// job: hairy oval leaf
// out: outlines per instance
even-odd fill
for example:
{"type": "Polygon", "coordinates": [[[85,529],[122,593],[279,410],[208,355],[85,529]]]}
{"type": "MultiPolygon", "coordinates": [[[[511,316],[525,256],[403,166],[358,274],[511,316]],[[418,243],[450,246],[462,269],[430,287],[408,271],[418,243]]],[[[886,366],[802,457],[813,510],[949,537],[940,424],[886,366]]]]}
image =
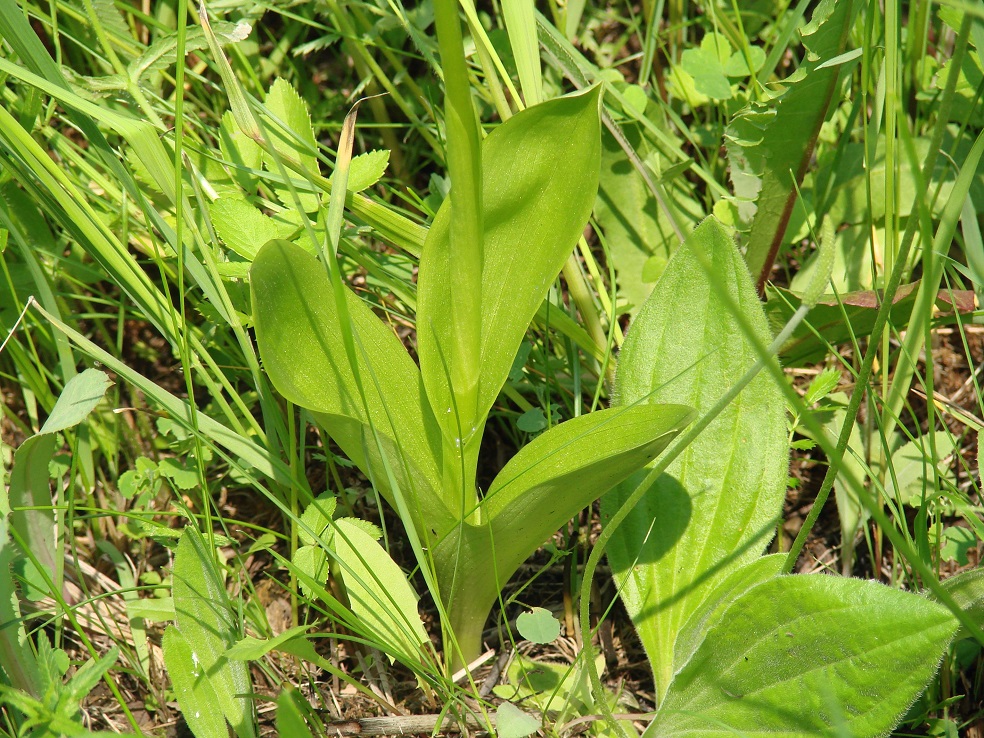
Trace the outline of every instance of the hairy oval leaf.
{"type": "MultiPolygon", "coordinates": [[[[632,512],[608,546],[608,555],[625,603],[650,658],[660,692],[665,690],[674,669],[674,647],[678,633],[712,588],[732,570],[758,557],[770,539],[784,497],[788,458],[784,401],[780,388],[764,373],[754,380],[667,469],[632,512]]],[[[634,322],[623,346],[616,379],[617,402],[624,404],[640,401],[682,403],[706,412],[751,367],[758,356],[727,304],[736,303],[760,340],[767,345],[772,337],[743,260],[726,230],[713,218],[706,219],[674,254],[653,293],[634,322]]],[[[610,516],[642,480],[635,478],[617,488],[603,499],[603,515],[610,516]]]]}
{"type": "Polygon", "coordinates": [[[762,735],[792,737],[842,734],[871,737],[888,733],[936,671],[943,651],[957,629],[957,621],[947,609],[922,597],[876,583],[825,575],[795,575],[772,578],[738,598],[724,614],[721,624],[711,630],[690,661],[676,675],[656,717],[645,737],[762,735]]]}

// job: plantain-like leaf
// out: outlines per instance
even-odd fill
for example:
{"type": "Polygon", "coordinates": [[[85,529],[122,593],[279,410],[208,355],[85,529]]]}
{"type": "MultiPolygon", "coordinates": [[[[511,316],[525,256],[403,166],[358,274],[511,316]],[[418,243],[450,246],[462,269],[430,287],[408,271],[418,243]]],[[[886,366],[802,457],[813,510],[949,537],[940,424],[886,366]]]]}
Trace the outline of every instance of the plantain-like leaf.
{"type": "Polygon", "coordinates": [[[466,437],[471,435],[476,455],[483,422],[505,381],[526,330],[586,225],[595,200],[600,167],[599,88],[583,94],[551,100],[522,111],[492,131],[482,144],[484,248],[480,372],[477,418],[455,418],[447,368],[453,328],[448,298],[451,294],[449,256],[450,212],[447,201],[439,211],[429,231],[420,262],[418,284],[418,349],[427,395],[448,440],[459,438],[459,422],[466,437]]]}
{"type": "MultiPolygon", "coordinates": [[[[660,695],[666,690],[674,669],[674,651],[677,635],[713,588],[733,570],[758,557],[770,539],[784,498],[788,458],[784,399],[780,389],[767,374],[760,374],[672,463],[626,519],[609,544],[607,553],[624,602],[649,656],[660,695]]],[[[616,379],[617,401],[623,405],[645,399],[651,402],[685,404],[705,413],[754,363],[757,354],[725,302],[725,296],[735,302],[761,341],[767,345],[772,337],[744,262],[726,230],[713,218],[706,219],[674,254],[652,294],[634,322],[622,347],[616,379]]],[[[634,477],[603,498],[602,514],[609,517],[642,481],[634,477]]]]}
{"type": "Polygon", "coordinates": [[[441,594],[457,621],[452,625],[458,635],[480,632],[496,596],[521,563],[570,518],[624,478],[653,460],[692,418],[692,409],[678,405],[638,405],[630,407],[602,410],[567,421],[547,431],[519,451],[497,475],[482,503],[479,524],[463,523],[435,549],[441,594]]]}
{"type": "Polygon", "coordinates": [[[423,394],[420,372],[396,336],[356,295],[346,290],[349,313],[357,340],[358,368],[366,394],[364,405],[343,344],[343,329],[334,310],[334,293],[323,264],[299,247],[283,240],[272,240],[260,249],[249,272],[256,332],[260,355],[274,387],[291,402],[314,412],[316,419],[355,463],[373,477],[373,481],[392,504],[393,497],[371,429],[378,431],[395,478],[402,491],[411,493],[411,509],[421,530],[425,520],[436,530],[448,531],[453,525],[450,502],[442,501],[441,434],[423,394]]]}
{"type": "Polygon", "coordinates": [[[735,600],[710,631],[689,662],[679,670],[644,737],[756,735],[787,738],[827,735],[875,736],[888,734],[935,672],[943,652],[959,625],[947,609],[925,598],[876,583],[825,575],[794,575],[771,578],[735,600]]]}
{"type": "MultiPolygon", "coordinates": [[[[251,693],[250,676],[245,662],[228,658],[227,652],[240,638],[232,616],[232,607],[221,577],[201,535],[196,529],[189,526],[182,535],[175,555],[172,590],[177,628],[190,653],[195,681],[196,700],[203,701],[211,711],[218,707],[240,738],[253,738],[255,731],[251,706],[246,696],[251,693]],[[198,684],[200,679],[210,683],[209,694],[215,698],[208,702],[204,696],[206,688],[198,684]]],[[[170,673],[183,674],[187,668],[187,658],[176,638],[175,645],[176,658],[166,664],[170,673]]],[[[189,710],[181,704],[183,712],[189,710]]]]}

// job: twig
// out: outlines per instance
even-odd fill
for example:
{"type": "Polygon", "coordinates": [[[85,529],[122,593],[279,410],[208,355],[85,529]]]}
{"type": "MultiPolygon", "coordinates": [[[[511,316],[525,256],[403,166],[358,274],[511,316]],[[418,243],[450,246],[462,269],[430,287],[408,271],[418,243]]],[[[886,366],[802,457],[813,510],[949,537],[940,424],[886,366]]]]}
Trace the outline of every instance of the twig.
{"type": "Polygon", "coordinates": [[[461,719],[445,714],[375,717],[333,722],[325,724],[326,734],[332,738],[339,738],[349,736],[396,736],[421,734],[432,735],[439,731],[447,733],[461,733],[463,721],[467,728],[485,732],[496,724],[494,712],[487,715],[487,721],[480,721],[474,716],[470,714],[461,719]]]}

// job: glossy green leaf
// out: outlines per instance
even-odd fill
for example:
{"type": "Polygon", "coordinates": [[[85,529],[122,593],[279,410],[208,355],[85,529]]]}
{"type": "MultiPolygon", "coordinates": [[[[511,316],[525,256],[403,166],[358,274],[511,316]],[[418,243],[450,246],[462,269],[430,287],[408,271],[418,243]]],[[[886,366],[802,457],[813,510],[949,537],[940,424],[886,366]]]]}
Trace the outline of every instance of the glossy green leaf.
{"type": "Polygon", "coordinates": [[[496,476],[480,508],[479,524],[464,523],[435,549],[441,593],[453,612],[456,633],[480,633],[488,613],[500,589],[528,556],[565,522],[633,472],[650,462],[692,418],[691,409],[677,405],[641,405],[608,409],[575,418],[548,430],[518,452],[496,476]],[[472,572],[484,572],[476,578],[472,572]]]}
{"type": "Polygon", "coordinates": [[[374,538],[367,534],[363,528],[347,519],[341,519],[335,522],[336,529],[333,538],[333,548],[339,562],[339,573],[352,613],[388,654],[401,656],[401,661],[422,663],[422,655],[429,640],[417,610],[417,596],[400,568],[374,538]]]}
{"type": "Polygon", "coordinates": [[[475,418],[457,418],[448,383],[449,351],[454,342],[454,325],[449,307],[452,293],[449,248],[451,214],[446,201],[431,226],[420,263],[418,283],[418,351],[428,398],[452,448],[459,436],[473,439],[464,453],[475,455],[486,415],[504,383],[529,324],[581,234],[594,203],[600,164],[599,90],[594,89],[586,93],[549,101],[522,111],[492,131],[482,144],[483,182],[484,262],[482,266],[481,338],[478,404],[475,418]]]}
{"type": "Polygon", "coordinates": [[[370,422],[381,436],[389,454],[389,464],[403,493],[408,495],[418,523],[425,520],[448,530],[453,524],[451,500],[442,501],[444,473],[440,462],[442,450],[441,434],[425,398],[419,370],[389,327],[385,326],[359,298],[346,289],[347,302],[359,350],[359,369],[366,390],[367,412],[345,352],[341,326],[334,312],[335,298],[323,264],[302,249],[285,241],[271,241],[260,250],[249,273],[257,340],[265,368],[275,388],[293,403],[313,411],[318,421],[357,465],[371,474],[374,483],[392,503],[393,499],[371,431],[370,422]]]}
{"type": "Polygon", "coordinates": [[[211,681],[203,672],[202,665],[195,652],[178,629],[172,625],[165,630],[163,641],[163,649],[164,661],[183,716],[196,738],[228,738],[229,733],[226,721],[221,711],[215,708],[220,702],[211,681]]]}
{"type": "Polygon", "coordinates": [[[663,738],[674,736],[802,736],[835,735],[838,729],[854,736],[884,735],[895,725],[938,668],[939,661],[959,623],[945,608],[917,595],[894,590],[877,583],[824,575],[797,575],[772,578],[736,599],[688,662],[676,674],[656,717],[644,735],[663,738]]]}
{"type": "MultiPolygon", "coordinates": [[[[252,692],[247,664],[228,658],[228,651],[240,637],[234,621],[232,606],[212,554],[198,530],[188,527],[179,541],[174,560],[172,592],[174,601],[176,625],[180,638],[175,638],[175,661],[164,660],[173,681],[175,672],[190,680],[191,691],[196,701],[206,699],[209,711],[224,715],[240,738],[248,738],[255,735],[251,704],[246,696],[252,692]],[[201,686],[200,682],[208,682],[209,688],[201,686]]],[[[190,708],[181,705],[183,712],[188,713],[190,708]]]]}
{"type": "Polygon", "coordinates": [[[818,67],[844,52],[858,2],[825,0],[818,5],[809,24],[802,31],[803,42],[809,52],[805,60],[791,77],[784,80],[785,90],[772,102],[754,107],[734,119],[728,129],[727,143],[736,198],[743,213],[754,212],[746,242],[746,260],[759,288],[763,286],[783,240],[797,194],[814,152],[816,141],[836,90],[843,66],[818,67]]]}
{"type": "MultiPolygon", "coordinates": [[[[671,464],[617,531],[606,551],[624,601],[653,665],[660,694],[666,689],[674,670],[674,651],[677,635],[714,585],[734,569],[758,557],[772,537],[785,493],[788,457],[784,398],[781,389],[763,372],[671,464]]],[[[745,265],[729,234],[714,218],[706,219],[674,254],[653,293],[633,323],[621,351],[615,384],[619,405],[641,401],[688,404],[699,412],[708,410],[754,364],[757,354],[723,299],[724,294],[736,303],[764,345],[772,336],[745,265]]],[[[610,516],[642,480],[636,477],[603,498],[602,515],[610,516]]]]}

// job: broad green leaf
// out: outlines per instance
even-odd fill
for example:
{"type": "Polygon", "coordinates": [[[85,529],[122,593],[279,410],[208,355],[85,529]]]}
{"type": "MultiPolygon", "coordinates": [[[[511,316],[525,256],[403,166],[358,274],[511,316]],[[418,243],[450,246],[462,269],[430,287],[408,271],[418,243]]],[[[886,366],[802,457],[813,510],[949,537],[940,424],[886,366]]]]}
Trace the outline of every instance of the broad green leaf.
{"type": "Polygon", "coordinates": [[[599,90],[594,89],[586,93],[549,101],[522,111],[492,131],[482,144],[484,251],[482,270],[480,376],[476,418],[456,418],[448,381],[448,351],[454,343],[454,325],[449,308],[452,291],[449,249],[451,216],[447,200],[433,220],[421,259],[418,282],[418,342],[421,370],[430,403],[452,449],[458,436],[472,439],[465,458],[476,458],[484,419],[502,387],[529,324],[581,234],[595,200],[600,158],[599,90]]]}
{"type": "Polygon", "coordinates": [[[845,734],[860,736],[884,735],[895,725],[938,668],[940,659],[959,623],[945,608],[917,595],[894,590],[877,583],[824,575],[797,575],[772,578],[735,600],[689,661],[676,675],[646,736],[781,736],[785,737],[845,734]]]}
{"type": "Polygon", "coordinates": [[[254,259],[260,246],[271,240],[278,239],[288,239],[297,231],[298,225],[277,220],[263,214],[243,198],[223,197],[210,204],[209,212],[214,228],[229,249],[248,260],[254,259]]]}
{"type": "Polygon", "coordinates": [[[754,560],[738,569],[733,570],[714,590],[694,613],[680,633],[676,643],[675,656],[675,663],[678,669],[688,662],[710,631],[717,627],[728,627],[723,622],[725,616],[734,601],[756,586],[779,575],[785,558],[784,554],[773,554],[754,560]]]}
{"type": "Polygon", "coordinates": [[[220,702],[211,681],[204,672],[202,663],[186,639],[176,627],[172,625],[165,630],[163,641],[164,661],[183,716],[196,738],[228,738],[229,733],[226,721],[221,710],[215,708],[220,702]]]}
{"type": "Polygon", "coordinates": [[[553,642],[560,634],[560,624],[550,611],[539,607],[535,607],[528,612],[524,612],[519,615],[516,622],[517,629],[522,637],[534,643],[545,644],[553,642]]]}
{"type": "Polygon", "coordinates": [[[353,157],[349,164],[350,168],[346,187],[349,192],[358,192],[367,189],[377,183],[384,174],[389,162],[390,154],[389,150],[374,150],[353,157]]]}
{"type": "Polygon", "coordinates": [[[542,725],[540,720],[525,712],[508,702],[504,702],[496,709],[496,725],[498,738],[525,738],[540,729],[542,725]]]}
{"type": "Polygon", "coordinates": [[[398,654],[402,661],[420,663],[429,640],[417,610],[417,597],[402,570],[379,544],[359,526],[346,519],[341,519],[335,522],[336,529],[333,538],[333,548],[339,560],[339,572],[351,610],[358,620],[391,657],[398,654]]]}
{"type": "Polygon", "coordinates": [[[784,91],[768,104],[754,106],[734,119],[729,127],[726,142],[739,209],[753,202],[754,214],[746,240],[746,260],[757,286],[761,290],[784,238],[787,226],[797,195],[796,188],[801,185],[813,154],[820,128],[825,119],[844,67],[838,66],[818,67],[844,52],[859,2],[825,0],[816,7],[810,23],[802,31],[803,43],[809,53],[794,74],[784,81],[784,91]]]}
{"type": "MultiPolygon", "coordinates": [[[[228,658],[227,652],[240,637],[234,621],[232,606],[214,560],[214,554],[208,551],[202,535],[190,526],[185,531],[178,544],[174,559],[172,593],[174,601],[176,625],[180,638],[175,640],[175,663],[166,662],[169,672],[174,668],[186,679],[193,678],[193,691],[200,697],[205,689],[199,682],[207,682],[215,698],[206,702],[210,712],[221,712],[239,736],[248,738],[255,735],[251,704],[246,696],[251,693],[250,677],[246,663],[228,658]],[[190,661],[190,678],[187,672],[190,661]]],[[[183,713],[189,713],[189,708],[181,704],[183,713]]]]}
{"type": "MultiPolygon", "coordinates": [[[[772,537],[785,493],[788,457],[784,398],[781,389],[763,372],[672,463],[627,518],[609,544],[607,554],[624,601],[653,665],[660,695],[672,677],[676,636],[714,586],[734,569],[758,557],[772,537]]],[[[707,218],[674,254],[656,288],[631,327],[622,348],[616,378],[616,399],[622,405],[641,401],[684,404],[706,412],[754,363],[758,355],[723,299],[725,295],[735,302],[763,345],[771,342],[771,334],[745,265],[730,236],[716,220],[707,218]]],[[[641,481],[641,474],[603,498],[602,516],[611,516],[641,481]]]]}
{"type": "Polygon", "coordinates": [[[398,339],[357,296],[346,289],[346,297],[359,351],[359,369],[366,392],[368,414],[345,353],[341,326],[334,312],[335,298],[323,264],[302,249],[285,241],[271,241],[259,251],[249,274],[258,346],[265,368],[275,388],[290,401],[315,413],[315,417],[345,452],[362,470],[370,472],[374,483],[392,503],[393,497],[370,428],[371,422],[386,444],[390,466],[403,493],[410,496],[410,507],[421,530],[425,522],[446,530],[453,525],[451,501],[442,501],[441,436],[424,394],[419,371],[398,339]]]}
{"type": "MultiPolygon", "coordinates": [[[[317,155],[318,148],[306,103],[287,80],[278,77],[270,87],[264,103],[272,119],[268,121],[266,132],[273,147],[279,156],[298,165],[312,177],[320,176],[317,155]]],[[[319,194],[302,192],[298,194],[303,211],[310,213],[318,209],[320,202],[319,194]]],[[[293,198],[287,187],[276,188],[281,201],[289,210],[295,206],[293,198]]],[[[263,158],[269,171],[279,174],[279,169],[270,154],[264,153],[263,158]]]]}
{"type": "Polygon", "coordinates": [[[496,595],[522,562],[570,518],[616,484],[651,461],[692,418],[691,409],[676,405],[640,405],[602,410],[556,425],[519,451],[497,475],[482,502],[478,524],[464,523],[434,549],[442,598],[461,622],[453,624],[456,633],[480,633],[496,595]],[[476,578],[472,572],[484,572],[476,578]]]}

